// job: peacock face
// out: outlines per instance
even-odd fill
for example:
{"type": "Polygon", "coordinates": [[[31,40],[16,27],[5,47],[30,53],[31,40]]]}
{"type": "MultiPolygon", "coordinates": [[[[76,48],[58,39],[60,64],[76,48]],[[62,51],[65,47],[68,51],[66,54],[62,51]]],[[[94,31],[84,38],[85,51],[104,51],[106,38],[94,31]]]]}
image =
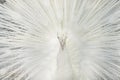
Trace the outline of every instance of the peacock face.
{"type": "Polygon", "coordinates": [[[0,0],[0,80],[120,80],[120,43],[120,14],[120,0],[5,0],[0,0]]]}

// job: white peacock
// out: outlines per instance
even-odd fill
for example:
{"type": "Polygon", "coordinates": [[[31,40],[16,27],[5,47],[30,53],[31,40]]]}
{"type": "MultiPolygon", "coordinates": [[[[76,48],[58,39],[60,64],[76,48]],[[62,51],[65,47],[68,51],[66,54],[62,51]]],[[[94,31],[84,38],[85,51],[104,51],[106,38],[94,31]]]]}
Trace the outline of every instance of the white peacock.
{"type": "Polygon", "coordinates": [[[0,0],[0,15],[0,80],[120,80],[120,0],[9,0],[3,1],[5,0],[0,0]]]}

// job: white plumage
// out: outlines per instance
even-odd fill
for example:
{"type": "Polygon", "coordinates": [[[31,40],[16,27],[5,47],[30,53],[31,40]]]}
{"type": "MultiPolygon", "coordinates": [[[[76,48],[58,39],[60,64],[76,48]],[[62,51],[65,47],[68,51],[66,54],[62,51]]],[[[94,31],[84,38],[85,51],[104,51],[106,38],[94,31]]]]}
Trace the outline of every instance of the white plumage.
{"type": "Polygon", "coordinates": [[[120,80],[120,0],[6,0],[5,3],[0,4],[0,80],[120,80]]]}

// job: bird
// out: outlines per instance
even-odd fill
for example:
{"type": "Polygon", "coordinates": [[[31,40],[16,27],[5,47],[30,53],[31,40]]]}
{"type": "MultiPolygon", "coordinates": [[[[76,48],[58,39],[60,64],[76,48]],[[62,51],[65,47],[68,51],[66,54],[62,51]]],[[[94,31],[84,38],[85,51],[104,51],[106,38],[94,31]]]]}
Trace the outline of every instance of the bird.
{"type": "Polygon", "coordinates": [[[0,80],[120,80],[120,0],[0,0],[0,80]]]}

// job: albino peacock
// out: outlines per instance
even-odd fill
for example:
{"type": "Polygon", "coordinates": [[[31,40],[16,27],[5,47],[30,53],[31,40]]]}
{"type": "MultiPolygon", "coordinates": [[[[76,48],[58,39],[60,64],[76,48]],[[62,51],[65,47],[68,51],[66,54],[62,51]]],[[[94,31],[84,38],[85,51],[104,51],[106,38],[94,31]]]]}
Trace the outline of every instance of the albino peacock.
{"type": "Polygon", "coordinates": [[[0,80],[120,80],[120,0],[5,0],[0,0],[0,80]]]}

